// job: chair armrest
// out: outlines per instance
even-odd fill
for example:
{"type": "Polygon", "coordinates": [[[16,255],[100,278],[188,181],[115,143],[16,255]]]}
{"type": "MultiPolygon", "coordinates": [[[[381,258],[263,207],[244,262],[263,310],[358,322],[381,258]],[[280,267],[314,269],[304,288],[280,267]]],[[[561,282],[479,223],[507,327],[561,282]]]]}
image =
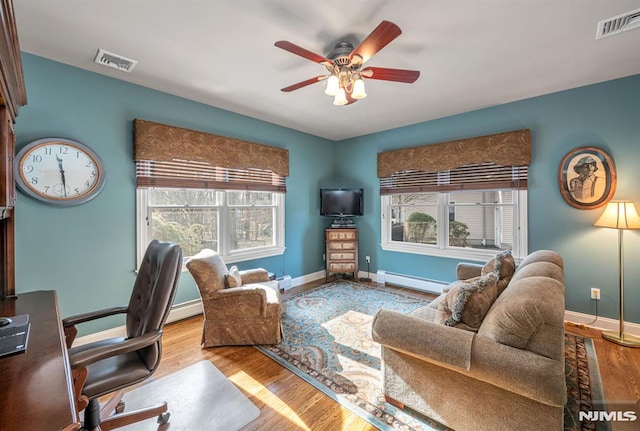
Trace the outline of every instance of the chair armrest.
{"type": "Polygon", "coordinates": [[[260,268],[255,269],[245,270],[240,271],[240,275],[242,280],[243,285],[246,284],[256,283],[260,282],[269,281],[269,276],[267,270],[260,268]]]}
{"type": "Polygon", "coordinates": [[[86,367],[96,362],[110,357],[128,353],[150,346],[159,340],[163,334],[161,330],[141,335],[137,337],[99,346],[99,347],[89,349],[70,354],[69,360],[72,369],[77,368],[86,367]]]}
{"type": "Polygon", "coordinates": [[[483,265],[470,263],[461,262],[457,264],[456,271],[456,276],[457,280],[467,280],[476,277],[480,276],[483,265]]]}
{"type": "Polygon", "coordinates": [[[213,292],[209,295],[203,297],[203,305],[205,309],[205,315],[215,318],[242,317],[262,317],[266,316],[267,308],[267,298],[266,287],[255,284],[231,288],[223,289],[213,292]],[[242,310],[242,315],[239,314],[239,310],[242,310]],[[241,309],[238,305],[242,305],[241,309]]]}
{"type": "Polygon", "coordinates": [[[475,333],[464,330],[430,322],[419,318],[393,311],[382,309],[375,316],[372,325],[372,334],[373,340],[386,347],[403,352],[424,360],[435,361],[466,370],[470,370],[472,345],[475,333]]]}
{"type": "Polygon", "coordinates": [[[565,366],[564,362],[552,359],[527,350],[513,347],[496,342],[486,337],[478,335],[474,339],[472,355],[472,368],[469,374],[477,379],[522,395],[542,403],[558,407],[563,406],[566,402],[566,385],[565,366]]]}
{"type": "Polygon", "coordinates": [[[68,327],[93,320],[118,314],[122,314],[128,311],[128,306],[118,306],[105,309],[84,313],[68,317],[62,320],[63,326],[68,327]]]}

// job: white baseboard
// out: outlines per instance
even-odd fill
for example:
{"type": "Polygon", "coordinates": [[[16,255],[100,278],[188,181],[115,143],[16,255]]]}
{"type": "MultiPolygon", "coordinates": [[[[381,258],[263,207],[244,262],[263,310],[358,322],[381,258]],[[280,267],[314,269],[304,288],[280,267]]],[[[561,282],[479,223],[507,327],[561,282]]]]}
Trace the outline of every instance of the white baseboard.
{"type": "MultiPolygon", "coordinates": [[[[174,322],[198,315],[203,313],[203,308],[201,299],[198,299],[174,305],[171,310],[167,319],[167,323],[174,322]]],[[[125,325],[79,337],[74,341],[74,346],[78,346],[107,338],[126,337],[126,330],[125,325]]],[[[314,273],[291,279],[291,287],[298,286],[313,281],[324,278],[324,271],[319,271],[314,273]]]]}
{"type": "MultiPolygon", "coordinates": [[[[577,312],[565,310],[565,321],[589,326],[597,329],[619,331],[619,320],[600,317],[594,322],[595,316],[577,312]]],[[[174,322],[198,315],[203,313],[201,298],[173,306],[167,319],[167,323],[174,322]]],[[[107,338],[122,337],[126,335],[125,325],[76,338],[74,345],[81,345],[107,338]]],[[[423,279],[398,280],[390,278],[394,281],[404,282],[398,285],[434,293],[441,293],[441,282],[423,279]],[[440,287],[440,291],[434,291],[440,287]]],[[[324,270],[291,279],[292,287],[325,278],[324,270]]],[[[625,333],[640,337],[640,324],[625,322],[625,333]]],[[[375,274],[369,274],[370,278],[375,282],[383,279],[379,271],[375,274]]],[[[359,277],[366,277],[366,272],[359,271],[359,277]]],[[[383,271],[385,280],[389,273],[383,271]]],[[[386,282],[392,283],[392,281],[386,280],[386,282]]]]}
{"type": "MultiPolygon", "coordinates": [[[[595,316],[567,310],[565,312],[565,321],[578,324],[586,325],[598,329],[619,332],[619,320],[607,318],[599,317],[595,321],[595,316]]],[[[640,324],[625,322],[624,327],[626,333],[631,335],[640,336],[640,324]]]]}
{"type": "MultiPolygon", "coordinates": [[[[198,299],[175,305],[172,308],[167,319],[167,323],[169,323],[204,313],[203,311],[201,299],[198,299]]],[[[125,325],[79,337],[74,341],[74,346],[77,346],[86,344],[104,339],[122,337],[126,336],[126,330],[125,325]]]]}

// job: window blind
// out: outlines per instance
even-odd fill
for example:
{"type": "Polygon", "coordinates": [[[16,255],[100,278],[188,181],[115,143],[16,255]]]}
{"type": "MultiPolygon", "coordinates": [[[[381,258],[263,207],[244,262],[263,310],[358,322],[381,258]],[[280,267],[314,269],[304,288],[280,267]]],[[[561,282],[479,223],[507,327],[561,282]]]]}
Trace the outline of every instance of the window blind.
{"type": "Polygon", "coordinates": [[[289,171],[288,150],[284,149],[196,131],[135,119],[134,124],[134,158],[136,165],[136,181],[138,187],[207,188],[286,192],[286,177],[289,171]]]}
{"type": "Polygon", "coordinates": [[[530,131],[527,129],[442,143],[401,149],[378,153],[378,175],[380,179],[380,194],[427,192],[442,192],[466,190],[507,189],[527,189],[528,165],[530,161],[530,131]]]}
{"type": "Polygon", "coordinates": [[[468,190],[513,189],[527,189],[528,166],[502,166],[490,163],[482,164],[472,164],[453,169],[448,171],[430,172],[412,170],[395,173],[389,177],[380,178],[380,194],[431,192],[446,192],[468,190]]]}

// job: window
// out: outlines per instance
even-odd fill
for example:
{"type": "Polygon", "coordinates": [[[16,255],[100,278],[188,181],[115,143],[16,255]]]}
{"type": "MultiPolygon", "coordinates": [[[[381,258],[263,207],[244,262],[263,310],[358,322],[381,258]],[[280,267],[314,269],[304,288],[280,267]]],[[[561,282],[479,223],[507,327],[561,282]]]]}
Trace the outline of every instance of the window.
{"type": "Polygon", "coordinates": [[[501,189],[503,190],[480,190],[445,192],[403,193],[382,195],[382,248],[388,250],[433,255],[484,260],[500,250],[511,249],[515,257],[526,256],[526,194],[526,190],[501,189]]]}
{"type": "Polygon", "coordinates": [[[284,193],[273,192],[200,189],[153,188],[139,188],[137,192],[138,222],[138,261],[141,259],[147,244],[153,239],[175,242],[181,246],[185,257],[192,256],[204,248],[209,248],[218,252],[227,263],[238,261],[282,254],[284,250],[284,193]]]}
{"type": "Polygon", "coordinates": [[[378,154],[378,176],[380,180],[381,208],[381,247],[386,250],[484,261],[500,250],[511,249],[516,260],[527,255],[527,196],[528,168],[531,158],[531,135],[528,129],[515,131],[382,152],[378,154]]]}
{"type": "Polygon", "coordinates": [[[204,248],[209,248],[218,252],[227,263],[278,255],[284,252],[284,227],[286,179],[289,173],[288,150],[192,130],[134,119],[134,158],[136,166],[137,202],[137,228],[138,262],[142,259],[148,243],[153,239],[175,242],[183,247],[183,257],[192,256],[204,248]]]}

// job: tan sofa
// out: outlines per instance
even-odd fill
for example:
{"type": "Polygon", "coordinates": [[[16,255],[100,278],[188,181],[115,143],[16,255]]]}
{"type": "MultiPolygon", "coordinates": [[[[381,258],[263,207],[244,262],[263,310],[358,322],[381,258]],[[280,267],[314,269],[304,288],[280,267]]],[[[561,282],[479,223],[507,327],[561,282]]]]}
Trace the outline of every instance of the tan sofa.
{"type": "MultiPolygon", "coordinates": [[[[489,308],[476,332],[435,322],[447,298],[445,292],[431,303],[407,315],[383,309],[375,317],[372,328],[373,340],[381,344],[383,380],[383,391],[388,401],[401,407],[407,406],[457,431],[477,430],[563,430],[563,408],[567,400],[564,359],[564,275],[562,257],[555,252],[543,250],[532,253],[524,259],[506,287],[489,308]]],[[[479,275],[481,266],[462,264],[458,268],[459,279],[479,275]]]]}
{"type": "Polygon", "coordinates": [[[204,313],[202,343],[204,347],[231,345],[277,344],[281,341],[281,318],[283,310],[282,298],[276,281],[270,281],[268,272],[261,268],[242,271],[230,271],[217,253],[209,249],[205,249],[189,259],[186,263],[187,268],[193,277],[200,292],[204,313]]]}

